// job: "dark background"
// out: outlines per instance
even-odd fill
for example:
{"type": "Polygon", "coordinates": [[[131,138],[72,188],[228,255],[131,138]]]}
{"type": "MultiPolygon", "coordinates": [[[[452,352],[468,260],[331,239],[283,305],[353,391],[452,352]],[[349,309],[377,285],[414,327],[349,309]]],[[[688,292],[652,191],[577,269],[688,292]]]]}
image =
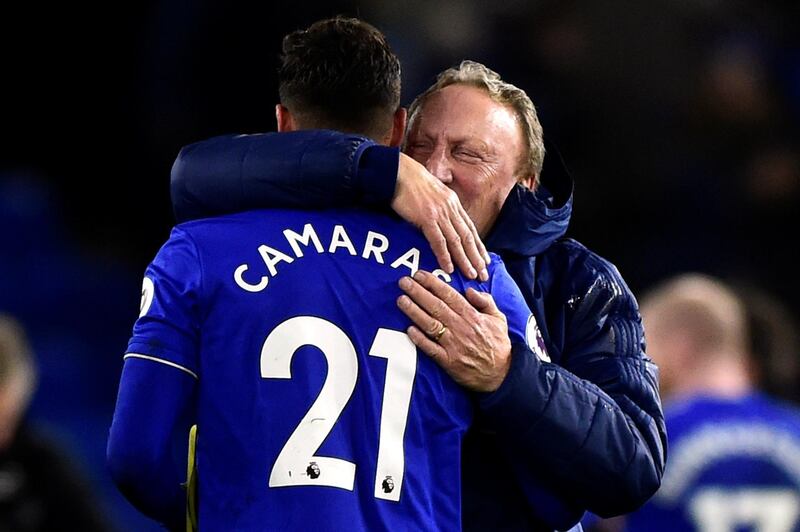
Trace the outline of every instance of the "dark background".
{"type": "Polygon", "coordinates": [[[181,146],[213,135],[274,130],[275,70],[282,35],[323,17],[340,14],[361,16],[384,31],[404,64],[403,105],[431,83],[437,72],[467,58],[483,62],[528,92],[539,110],[546,137],[558,147],[575,179],[575,210],[569,234],[615,263],[637,295],[668,275],[694,269],[746,285],[778,311],[772,348],[782,357],[776,391],[797,388],[791,371],[799,356],[792,346],[793,318],[800,310],[800,285],[795,261],[800,198],[800,10],[793,1],[656,0],[558,1],[263,2],[209,1],[116,2],[99,5],[15,3],[0,12],[3,138],[0,161],[0,310],[17,315],[28,329],[39,359],[42,374],[30,417],[60,439],[97,488],[102,503],[121,531],[153,529],[114,492],[104,471],[103,454],[124,349],[138,310],[141,275],[172,226],[168,184],[170,166],[181,146]]]}

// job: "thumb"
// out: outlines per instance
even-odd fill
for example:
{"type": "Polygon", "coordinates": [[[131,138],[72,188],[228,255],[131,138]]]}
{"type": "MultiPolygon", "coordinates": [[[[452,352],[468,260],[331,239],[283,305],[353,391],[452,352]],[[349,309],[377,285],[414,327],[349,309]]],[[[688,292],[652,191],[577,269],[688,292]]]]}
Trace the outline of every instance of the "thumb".
{"type": "Polygon", "coordinates": [[[466,298],[476,309],[483,313],[490,314],[495,314],[499,312],[491,294],[484,292],[480,292],[470,287],[466,293],[466,298]]]}

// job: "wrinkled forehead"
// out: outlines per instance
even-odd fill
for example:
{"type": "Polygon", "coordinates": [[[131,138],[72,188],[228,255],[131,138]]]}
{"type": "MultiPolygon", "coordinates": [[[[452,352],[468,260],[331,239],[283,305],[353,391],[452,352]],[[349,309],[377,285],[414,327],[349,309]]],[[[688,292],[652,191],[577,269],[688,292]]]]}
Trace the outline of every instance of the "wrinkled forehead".
{"type": "Polygon", "coordinates": [[[415,139],[420,136],[431,136],[436,137],[444,135],[457,138],[475,138],[491,144],[500,144],[510,151],[517,147],[522,150],[523,142],[522,128],[517,114],[511,105],[494,100],[486,89],[464,84],[449,85],[429,94],[419,105],[409,119],[408,130],[409,139],[415,139]]]}

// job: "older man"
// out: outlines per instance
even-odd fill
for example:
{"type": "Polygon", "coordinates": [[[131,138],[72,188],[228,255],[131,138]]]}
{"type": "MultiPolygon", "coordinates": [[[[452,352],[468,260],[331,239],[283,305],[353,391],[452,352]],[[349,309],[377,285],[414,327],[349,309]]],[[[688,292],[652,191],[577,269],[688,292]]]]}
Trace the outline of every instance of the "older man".
{"type": "MultiPolygon", "coordinates": [[[[535,356],[523,346],[515,345],[509,354],[484,340],[497,332],[476,324],[476,303],[450,292],[428,274],[403,287],[407,294],[397,302],[415,322],[408,335],[458,382],[475,393],[479,417],[464,444],[464,529],[551,530],[569,528],[587,508],[602,517],[628,512],[645,502],[659,486],[665,459],[665,432],[654,366],[644,354],[643,334],[636,301],[613,265],[573,240],[563,238],[571,212],[571,181],[561,174],[541,173],[544,152],[541,129],[532,103],[525,93],[478,63],[467,62],[446,72],[411,107],[406,151],[437,177],[405,174],[402,155],[398,179],[386,180],[399,162],[388,151],[357,137],[326,132],[311,132],[290,138],[275,134],[216,138],[184,148],[173,169],[173,202],[179,220],[256,206],[299,205],[318,207],[346,204],[388,204],[416,225],[438,224],[449,209],[436,199],[442,182],[456,192],[489,249],[500,254],[523,293],[541,328],[531,328],[540,346],[535,356]]],[[[437,236],[449,242],[448,250],[456,249],[451,232],[440,231],[437,236]]]]}

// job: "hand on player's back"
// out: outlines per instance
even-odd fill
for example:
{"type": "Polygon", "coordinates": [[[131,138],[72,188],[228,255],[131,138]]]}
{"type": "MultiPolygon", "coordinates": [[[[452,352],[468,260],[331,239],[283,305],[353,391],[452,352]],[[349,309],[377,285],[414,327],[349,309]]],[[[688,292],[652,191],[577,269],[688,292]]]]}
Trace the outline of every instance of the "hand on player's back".
{"type": "Polygon", "coordinates": [[[465,297],[430,273],[419,270],[412,277],[401,278],[400,287],[406,293],[398,299],[398,306],[414,323],[407,331],[412,342],[431,357],[457,382],[466,388],[474,391],[489,392],[495,391],[502,383],[509,371],[511,362],[511,345],[506,317],[497,307],[491,295],[468,288],[465,297]]]}

